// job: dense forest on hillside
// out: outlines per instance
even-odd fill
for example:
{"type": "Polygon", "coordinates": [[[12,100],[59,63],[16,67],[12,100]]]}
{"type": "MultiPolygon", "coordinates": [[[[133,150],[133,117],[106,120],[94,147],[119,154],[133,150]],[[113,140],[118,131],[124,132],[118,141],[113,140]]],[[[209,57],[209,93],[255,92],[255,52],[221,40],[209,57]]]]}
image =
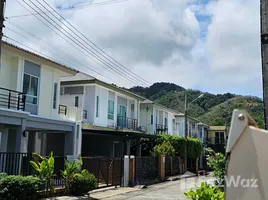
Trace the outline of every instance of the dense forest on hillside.
{"type": "Polygon", "coordinates": [[[263,104],[261,99],[257,97],[251,96],[243,96],[229,93],[221,94],[213,94],[196,90],[187,90],[182,87],[172,83],[156,83],[151,86],[147,88],[139,87],[134,87],[129,89],[130,91],[145,97],[149,99],[173,109],[175,109],[184,113],[185,90],[187,93],[188,102],[190,102],[200,95],[202,92],[205,95],[190,105],[188,112],[190,116],[195,117],[201,120],[201,121],[210,125],[224,125],[226,119],[228,124],[230,124],[231,117],[233,109],[246,109],[255,120],[258,124],[261,129],[264,125],[263,120],[264,120],[263,111],[263,104]]]}

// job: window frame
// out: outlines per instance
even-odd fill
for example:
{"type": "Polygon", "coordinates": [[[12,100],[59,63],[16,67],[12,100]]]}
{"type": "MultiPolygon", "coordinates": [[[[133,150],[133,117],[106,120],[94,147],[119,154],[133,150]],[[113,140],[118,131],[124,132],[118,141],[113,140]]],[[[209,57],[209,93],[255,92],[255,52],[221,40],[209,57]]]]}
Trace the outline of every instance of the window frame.
{"type": "Polygon", "coordinates": [[[31,89],[32,77],[37,79],[37,92],[36,96],[29,94],[26,92],[26,99],[25,103],[27,104],[34,105],[38,106],[39,104],[39,91],[40,77],[24,72],[23,75],[22,90],[24,92],[23,90],[24,88],[25,75],[28,75],[30,77],[30,81],[29,86],[31,89]],[[36,104],[29,102],[27,102],[27,97],[36,98],[36,104]]]}
{"type": "Polygon", "coordinates": [[[77,107],[78,109],[79,105],[79,96],[75,96],[74,103],[75,107],[77,107]]]}
{"type": "Polygon", "coordinates": [[[107,119],[112,120],[114,120],[114,101],[112,100],[108,100],[108,112],[107,111],[108,115],[107,113],[107,119]],[[112,108],[112,110],[110,113],[110,109],[109,108],[112,108]],[[112,105],[109,104],[112,103],[112,105]],[[113,107],[110,107],[111,106],[113,107]]]}
{"type": "Polygon", "coordinates": [[[52,107],[53,105],[53,109],[57,109],[57,100],[58,94],[57,96],[58,90],[58,83],[56,82],[54,82],[53,87],[53,98],[52,105],[53,103],[52,107]]]}
{"type": "Polygon", "coordinates": [[[96,117],[99,118],[99,97],[97,94],[96,99],[96,117]]]}

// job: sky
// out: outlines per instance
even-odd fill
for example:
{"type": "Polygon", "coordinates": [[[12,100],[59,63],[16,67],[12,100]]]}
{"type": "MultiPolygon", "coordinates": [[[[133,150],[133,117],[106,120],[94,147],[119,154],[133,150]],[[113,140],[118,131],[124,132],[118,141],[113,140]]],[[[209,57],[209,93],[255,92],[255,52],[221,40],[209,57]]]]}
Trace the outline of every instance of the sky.
{"type": "Polygon", "coordinates": [[[65,19],[77,29],[72,28],[58,16],[62,23],[57,25],[55,21],[51,21],[50,28],[43,24],[39,19],[45,20],[37,15],[27,15],[32,12],[40,11],[31,2],[40,8],[45,18],[49,20],[54,18],[41,5],[47,6],[43,0],[9,0],[6,5],[5,14],[6,19],[4,33],[4,39],[19,46],[41,53],[62,63],[86,73],[104,81],[127,87],[138,84],[146,86],[156,82],[172,82],[189,89],[196,89],[217,94],[229,92],[244,95],[262,96],[260,37],[260,20],[259,1],[253,0],[46,0],[46,2],[59,12],[65,19]],[[121,68],[125,67],[133,73],[130,81],[122,76],[122,69],[113,71],[89,55],[89,51],[84,45],[92,44],[87,40],[83,39],[78,30],[119,63],[121,68]],[[64,37],[63,33],[69,33],[69,38],[64,37]],[[30,4],[37,11],[31,10],[30,4]],[[57,27],[62,33],[57,32],[57,27]],[[81,43],[76,46],[80,39],[81,43]],[[13,16],[26,15],[19,17],[13,16]]]}

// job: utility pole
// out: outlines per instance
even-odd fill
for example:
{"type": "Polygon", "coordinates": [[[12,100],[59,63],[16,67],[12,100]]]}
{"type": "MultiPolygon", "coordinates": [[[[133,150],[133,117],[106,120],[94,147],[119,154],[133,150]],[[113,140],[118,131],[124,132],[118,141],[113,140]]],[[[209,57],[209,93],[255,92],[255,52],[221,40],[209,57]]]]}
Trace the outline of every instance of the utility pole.
{"type": "Polygon", "coordinates": [[[268,128],[268,1],[266,0],[260,0],[260,4],[261,32],[261,47],[262,67],[262,74],[263,90],[263,94],[264,112],[264,124],[266,131],[268,128]]]}
{"type": "Polygon", "coordinates": [[[184,134],[186,141],[186,147],[185,152],[184,163],[185,173],[187,170],[187,158],[188,144],[187,140],[188,134],[188,130],[187,115],[187,111],[188,109],[187,102],[188,104],[187,99],[187,90],[185,90],[185,112],[184,116],[185,114],[184,130],[184,134]]]}
{"type": "MultiPolygon", "coordinates": [[[[1,41],[0,46],[0,60],[1,60],[1,56],[2,50],[1,52],[2,46],[2,38],[3,34],[4,20],[4,15],[5,1],[7,0],[0,0],[1,1],[0,4],[0,43],[1,41]]],[[[0,63],[0,68],[1,66],[1,62],[0,63]]]]}

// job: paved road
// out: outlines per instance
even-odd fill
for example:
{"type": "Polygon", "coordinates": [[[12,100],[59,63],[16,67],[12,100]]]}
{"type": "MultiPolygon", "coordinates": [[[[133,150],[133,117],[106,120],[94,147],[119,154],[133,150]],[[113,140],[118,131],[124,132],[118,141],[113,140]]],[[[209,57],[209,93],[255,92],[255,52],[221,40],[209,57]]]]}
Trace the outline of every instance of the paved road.
{"type": "Polygon", "coordinates": [[[174,181],[168,182],[163,183],[150,186],[146,189],[143,189],[135,192],[127,193],[122,195],[118,195],[111,197],[105,199],[114,200],[144,200],[148,199],[153,200],[182,200],[186,199],[184,196],[184,192],[189,190],[191,188],[195,187],[195,184],[199,185],[201,182],[206,181],[211,183],[214,180],[210,177],[201,177],[197,178],[190,178],[183,180],[174,181]]]}

